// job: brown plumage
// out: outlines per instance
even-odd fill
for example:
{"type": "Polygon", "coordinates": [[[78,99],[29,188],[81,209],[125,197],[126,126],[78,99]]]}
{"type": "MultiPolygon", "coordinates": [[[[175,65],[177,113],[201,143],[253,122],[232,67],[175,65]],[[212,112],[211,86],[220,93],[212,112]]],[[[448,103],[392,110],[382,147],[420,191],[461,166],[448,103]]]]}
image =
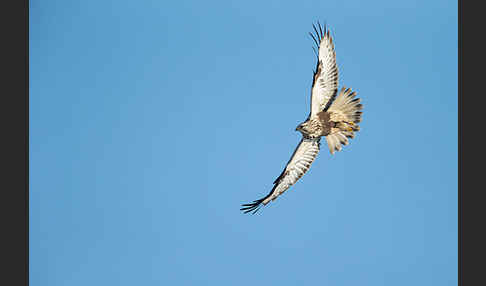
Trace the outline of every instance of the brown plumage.
{"type": "Polygon", "coordinates": [[[260,207],[267,204],[277,198],[299,180],[309,169],[320,149],[320,143],[321,137],[325,137],[331,154],[341,150],[342,146],[349,143],[348,138],[354,138],[354,133],[360,130],[358,124],[361,120],[362,108],[359,98],[355,98],[356,93],[349,88],[343,88],[338,92],[338,72],[333,40],[328,30],[318,25],[318,29],[313,25],[315,34],[310,33],[317,46],[317,62],[312,84],[310,113],[306,120],[297,126],[296,130],[302,132],[302,138],[282,173],[274,182],[272,190],[264,197],[245,205],[240,209],[246,213],[251,212],[256,213],[260,207]]]}

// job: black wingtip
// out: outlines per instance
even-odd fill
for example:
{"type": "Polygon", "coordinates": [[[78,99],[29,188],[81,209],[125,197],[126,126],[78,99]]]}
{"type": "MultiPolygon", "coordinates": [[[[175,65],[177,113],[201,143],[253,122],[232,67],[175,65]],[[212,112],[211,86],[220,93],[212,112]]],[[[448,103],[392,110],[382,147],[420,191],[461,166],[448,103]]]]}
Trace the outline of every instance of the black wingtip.
{"type": "Polygon", "coordinates": [[[324,24],[322,25],[319,20],[315,22],[317,23],[316,24],[312,24],[315,34],[319,39],[322,39],[329,31],[328,24],[327,26],[327,21],[324,21],[324,24]]]}
{"type": "MultiPolygon", "coordinates": [[[[321,38],[324,36],[323,32],[322,27],[319,21],[317,21],[317,23],[318,25],[321,38]]],[[[325,32],[325,26],[324,28],[324,34],[325,32]]]]}
{"type": "Polygon", "coordinates": [[[326,21],[325,21],[323,26],[319,21],[316,21],[315,25],[314,23],[312,24],[313,32],[309,32],[309,34],[314,42],[314,43],[316,46],[317,50],[319,50],[320,43],[323,38],[327,35],[330,36],[328,35],[329,31],[326,21]]]}
{"type": "Polygon", "coordinates": [[[243,208],[239,209],[245,213],[245,214],[253,211],[252,215],[253,214],[255,214],[263,205],[263,200],[264,200],[263,198],[258,200],[253,201],[253,203],[243,204],[243,208]]]}

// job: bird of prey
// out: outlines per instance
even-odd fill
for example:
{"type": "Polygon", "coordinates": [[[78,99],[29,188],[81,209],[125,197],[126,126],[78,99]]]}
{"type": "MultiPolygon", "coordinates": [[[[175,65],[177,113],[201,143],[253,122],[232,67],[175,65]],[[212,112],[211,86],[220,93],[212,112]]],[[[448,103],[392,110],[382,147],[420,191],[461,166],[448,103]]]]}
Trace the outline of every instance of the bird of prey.
{"type": "Polygon", "coordinates": [[[296,130],[302,134],[302,138],[283,171],[275,181],[272,190],[264,197],[247,204],[243,204],[240,210],[246,213],[251,212],[255,213],[263,206],[274,200],[282,194],[293,185],[306,173],[317,156],[320,149],[320,143],[321,137],[325,137],[331,154],[342,149],[342,145],[348,145],[348,138],[354,138],[354,133],[360,130],[358,124],[361,120],[362,106],[359,98],[356,98],[356,92],[344,87],[338,92],[338,69],[336,63],[336,54],[333,40],[326,26],[322,27],[318,22],[317,27],[313,24],[313,33],[309,33],[316,45],[318,51],[313,47],[317,60],[316,67],[314,71],[312,84],[310,113],[305,121],[297,126],[296,130]]]}

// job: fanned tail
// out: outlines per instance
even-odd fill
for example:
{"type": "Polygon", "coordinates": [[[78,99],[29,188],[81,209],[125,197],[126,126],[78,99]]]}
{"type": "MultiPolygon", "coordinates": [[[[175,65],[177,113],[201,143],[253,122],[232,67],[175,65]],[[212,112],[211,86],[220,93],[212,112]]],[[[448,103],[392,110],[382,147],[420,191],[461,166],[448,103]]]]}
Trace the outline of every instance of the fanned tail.
{"type": "Polygon", "coordinates": [[[348,138],[354,138],[354,133],[360,130],[358,123],[361,122],[362,110],[363,106],[360,102],[360,98],[355,98],[356,94],[357,93],[348,88],[343,87],[339,93],[339,95],[331,105],[328,110],[331,114],[331,121],[336,122],[336,127],[331,129],[331,134],[325,137],[331,154],[342,149],[342,145],[346,145],[349,143],[348,138]]]}

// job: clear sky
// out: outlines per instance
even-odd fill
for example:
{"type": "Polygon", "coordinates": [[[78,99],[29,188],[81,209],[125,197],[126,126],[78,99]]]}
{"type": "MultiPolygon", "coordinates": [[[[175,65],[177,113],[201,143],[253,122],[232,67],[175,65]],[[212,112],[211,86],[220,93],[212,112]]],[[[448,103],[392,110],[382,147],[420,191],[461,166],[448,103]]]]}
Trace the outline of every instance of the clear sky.
{"type": "Polygon", "coordinates": [[[169,1],[31,0],[30,5],[30,281],[32,286],[141,285],[408,285],[457,285],[457,1],[169,1]],[[239,212],[240,205],[265,196],[289,159],[301,136],[294,128],[308,116],[315,58],[308,33],[317,19],[328,24],[334,37],[340,75],[339,84],[355,89],[364,104],[361,130],[345,149],[331,156],[323,140],[321,152],[308,173],[283,195],[253,216],[239,212]]]}

